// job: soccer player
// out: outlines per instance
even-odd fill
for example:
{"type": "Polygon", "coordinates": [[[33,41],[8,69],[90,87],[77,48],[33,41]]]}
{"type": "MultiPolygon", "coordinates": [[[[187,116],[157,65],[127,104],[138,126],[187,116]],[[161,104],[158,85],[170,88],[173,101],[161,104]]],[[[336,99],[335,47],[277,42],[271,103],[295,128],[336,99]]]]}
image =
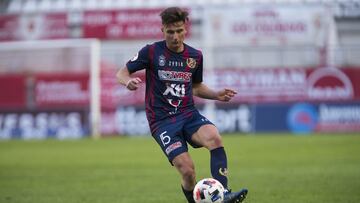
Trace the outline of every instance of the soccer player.
{"type": "MultiPolygon", "coordinates": [[[[156,42],[142,48],[131,60],[127,62],[126,66],[117,72],[117,78],[120,84],[124,85],[128,89],[132,91],[137,90],[139,86],[143,82],[140,78],[131,76],[132,73],[144,69],[146,70],[146,94],[145,99],[146,113],[152,135],[159,145],[171,164],[177,169],[181,176],[181,185],[184,194],[189,203],[194,203],[192,192],[196,183],[195,169],[193,161],[188,152],[187,143],[194,147],[204,147],[210,151],[210,166],[212,176],[220,182],[227,189],[228,188],[227,169],[227,159],[220,134],[214,124],[198,112],[194,105],[193,95],[202,98],[226,102],[230,101],[236,94],[237,92],[231,89],[224,89],[217,91],[211,89],[203,83],[203,57],[202,52],[184,43],[186,32],[186,24],[188,21],[188,12],[178,7],[171,7],[162,11],[160,15],[162,20],[162,31],[165,40],[156,42]]],[[[248,190],[244,189],[237,192],[232,192],[226,190],[224,203],[242,202],[246,195],[248,190]]]]}

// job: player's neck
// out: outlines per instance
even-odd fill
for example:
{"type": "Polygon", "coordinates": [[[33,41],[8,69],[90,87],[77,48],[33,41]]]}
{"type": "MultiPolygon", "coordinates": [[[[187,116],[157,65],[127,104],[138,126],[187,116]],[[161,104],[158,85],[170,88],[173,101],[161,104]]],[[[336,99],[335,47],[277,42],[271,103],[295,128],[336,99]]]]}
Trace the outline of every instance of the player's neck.
{"type": "Polygon", "coordinates": [[[171,46],[170,47],[167,43],[166,46],[170,51],[177,53],[180,53],[184,51],[184,46],[185,48],[184,43],[183,43],[179,46],[175,46],[177,47],[171,46]]]}

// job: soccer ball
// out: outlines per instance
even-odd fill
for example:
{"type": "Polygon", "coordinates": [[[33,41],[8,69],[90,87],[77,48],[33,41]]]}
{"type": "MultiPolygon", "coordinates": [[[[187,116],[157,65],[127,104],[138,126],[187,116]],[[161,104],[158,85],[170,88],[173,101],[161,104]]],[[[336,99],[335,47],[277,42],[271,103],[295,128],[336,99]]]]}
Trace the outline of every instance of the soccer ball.
{"type": "Polygon", "coordinates": [[[215,179],[211,178],[206,178],[197,182],[194,189],[193,193],[193,197],[196,203],[219,203],[223,202],[224,198],[224,190],[225,190],[223,186],[220,182],[215,179]]]}

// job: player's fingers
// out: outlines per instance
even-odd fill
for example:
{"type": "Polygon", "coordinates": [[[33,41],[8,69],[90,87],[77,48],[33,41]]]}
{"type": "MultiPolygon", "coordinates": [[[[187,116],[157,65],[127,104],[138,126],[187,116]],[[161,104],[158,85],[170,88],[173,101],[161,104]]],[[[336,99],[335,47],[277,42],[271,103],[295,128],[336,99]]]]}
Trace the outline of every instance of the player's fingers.
{"type": "Polygon", "coordinates": [[[225,88],[225,91],[228,93],[237,94],[237,91],[233,90],[234,89],[225,88]]]}
{"type": "Polygon", "coordinates": [[[226,95],[230,97],[234,97],[236,93],[232,92],[233,91],[230,91],[226,92],[226,95]]]}
{"type": "Polygon", "coordinates": [[[231,96],[227,95],[224,96],[224,101],[230,101],[231,100],[231,96]]]}
{"type": "Polygon", "coordinates": [[[141,83],[143,81],[141,79],[137,77],[138,78],[133,78],[134,83],[137,84],[141,83]]]}

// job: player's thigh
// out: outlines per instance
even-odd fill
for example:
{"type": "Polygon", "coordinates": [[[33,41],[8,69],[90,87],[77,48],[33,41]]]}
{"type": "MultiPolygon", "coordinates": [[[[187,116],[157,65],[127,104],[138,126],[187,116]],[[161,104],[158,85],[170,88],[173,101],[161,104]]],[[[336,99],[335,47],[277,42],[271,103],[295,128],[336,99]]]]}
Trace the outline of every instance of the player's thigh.
{"type": "Polygon", "coordinates": [[[202,125],[192,136],[192,141],[197,144],[205,147],[211,150],[223,146],[222,140],[217,128],[214,125],[210,124],[205,124],[207,125],[202,125]]]}
{"type": "Polygon", "coordinates": [[[178,156],[178,155],[188,151],[187,145],[185,140],[182,135],[182,128],[179,124],[176,124],[172,125],[164,125],[162,126],[157,130],[152,135],[155,139],[168,159],[171,164],[173,160],[173,159],[178,156]]]}

